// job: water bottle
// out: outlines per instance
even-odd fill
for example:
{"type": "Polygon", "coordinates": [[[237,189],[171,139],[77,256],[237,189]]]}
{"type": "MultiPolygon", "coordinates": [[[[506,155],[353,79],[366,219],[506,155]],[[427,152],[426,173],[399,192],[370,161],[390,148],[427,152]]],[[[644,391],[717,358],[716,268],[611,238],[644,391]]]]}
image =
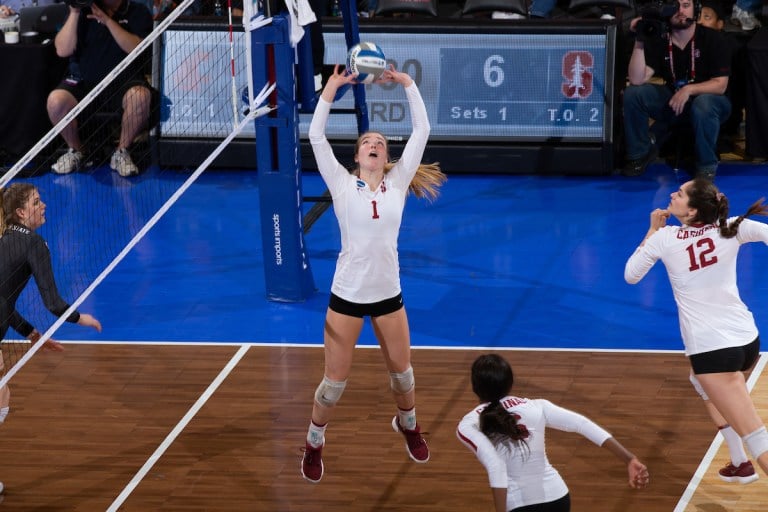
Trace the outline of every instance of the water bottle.
{"type": "Polygon", "coordinates": [[[214,15],[217,16],[223,16],[223,10],[222,5],[220,0],[215,0],[214,5],[214,15]]]}

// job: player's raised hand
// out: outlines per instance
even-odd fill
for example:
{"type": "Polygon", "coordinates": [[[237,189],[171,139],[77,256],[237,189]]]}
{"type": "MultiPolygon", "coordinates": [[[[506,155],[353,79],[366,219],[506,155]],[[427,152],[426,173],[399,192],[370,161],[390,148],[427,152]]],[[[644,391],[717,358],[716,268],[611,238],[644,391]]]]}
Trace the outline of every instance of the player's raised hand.
{"type": "Polygon", "coordinates": [[[668,210],[664,209],[657,208],[651,212],[650,219],[650,228],[655,231],[665,226],[670,214],[668,210]]]}
{"type": "Polygon", "coordinates": [[[376,81],[376,83],[399,83],[406,87],[410,86],[413,81],[411,77],[407,73],[401,72],[396,71],[394,65],[390,64],[388,69],[385,69],[380,76],[376,81]]]}
{"type": "Polygon", "coordinates": [[[321,97],[332,104],[335,99],[337,91],[343,87],[355,83],[357,75],[348,73],[346,69],[337,64],[335,65],[333,74],[328,77],[327,81],[322,93],[321,97]]]}

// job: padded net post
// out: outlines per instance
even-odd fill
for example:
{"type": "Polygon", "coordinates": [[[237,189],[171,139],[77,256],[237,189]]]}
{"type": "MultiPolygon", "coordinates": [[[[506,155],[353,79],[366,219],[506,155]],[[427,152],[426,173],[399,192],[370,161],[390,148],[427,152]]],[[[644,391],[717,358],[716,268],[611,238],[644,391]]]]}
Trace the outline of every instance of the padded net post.
{"type": "Polygon", "coordinates": [[[269,114],[256,120],[255,127],[257,146],[257,167],[259,179],[260,209],[266,292],[268,300],[284,302],[298,302],[306,300],[315,290],[309,260],[303,235],[301,170],[299,116],[295,83],[294,49],[289,42],[290,25],[286,14],[273,16],[272,23],[250,33],[252,45],[251,60],[254,83],[275,82],[277,86],[269,102],[278,108],[269,114]]]}

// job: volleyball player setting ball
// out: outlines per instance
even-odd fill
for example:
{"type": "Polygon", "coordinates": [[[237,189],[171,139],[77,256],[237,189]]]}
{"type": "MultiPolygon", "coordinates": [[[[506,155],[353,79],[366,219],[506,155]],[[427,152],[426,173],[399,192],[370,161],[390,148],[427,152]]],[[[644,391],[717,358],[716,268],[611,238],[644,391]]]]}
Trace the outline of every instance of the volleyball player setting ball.
{"type": "MultiPolygon", "coordinates": [[[[383,352],[395,408],[391,424],[393,431],[403,436],[408,456],[416,463],[426,463],[431,455],[416,418],[415,377],[410,355],[410,332],[400,284],[398,238],[407,194],[434,201],[445,178],[437,163],[421,164],[430,131],[430,125],[425,105],[416,84],[408,74],[396,71],[392,64],[385,70],[385,59],[380,49],[370,43],[363,43],[350,51],[346,71],[336,65],[324,86],[311,121],[308,133],[318,170],[331,194],[340,232],[341,246],[330,291],[330,298],[323,329],[324,375],[314,394],[311,419],[301,464],[301,475],[310,482],[317,483],[323,476],[325,467],[322,458],[328,424],[346,386],[353,359],[353,353],[367,316],[383,352]],[[344,86],[374,82],[401,86],[409,105],[412,129],[399,157],[391,158],[387,137],[376,130],[361,134],[355,145],[354,164],[351,169],[338,161],[325,133],[332,105],[344,86]]],[[[335,439],[343,449],[351,444],[341,432],[335,439]]]]}

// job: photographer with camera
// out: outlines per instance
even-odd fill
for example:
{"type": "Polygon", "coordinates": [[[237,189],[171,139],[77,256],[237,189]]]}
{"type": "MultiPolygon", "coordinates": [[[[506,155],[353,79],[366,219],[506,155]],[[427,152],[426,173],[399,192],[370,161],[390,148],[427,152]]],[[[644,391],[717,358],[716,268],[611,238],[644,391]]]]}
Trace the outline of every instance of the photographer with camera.
{"type": "Polygon", "coordinates": [[[654,119],[654,132],[659,137],[672,128],[686,123],[693,131],[696,175],[714,179],[718,165],[717,142],[720,126],[730,116],[731,106],[725,92],[729,81],[731,57],[729,46],[719,32],[695,23],[698,13],[691,0],[675,0],[656,4],[641,10],[642,16],[631,21],[630,28],[637,35],[630,59],[628,71],[629,85],[624,92],[624,117],[627,163],[622,172],[625,176],[641,175],[659,152],[649,133],[649,120],[654,119]],[[664,84],[651,83],[653,76],[662,77],[664,84]]]}
{"type": "MultiPolygon", "coordinates": [[[[70,7],[69,16],[54,41],[58,56],[70,58],[68,76],[48,95],[47,108],[49,117],[54,126],[68,113],[150,33],[153,26],[152,16],[146,6],[127,0],[67,0],[70,7]]],[[[157,100],[158,92],[151,88],[145,78],[146,62],[141,58],[134,61],[117,80],[108,87],[96,106],[101,109],[121,113],[121,128],[118,146],[110,159],[110,167],[123,176],[131,176],[139,173],[128,152],[128,148],[138,134],[148,126],[152,103],[157,100]]],[[[57,174],[66,174],[78,170],[85,161],[83,144],[79,136],[77,118],[60,133],[70,149],[51,167],[57,174]]]]}

